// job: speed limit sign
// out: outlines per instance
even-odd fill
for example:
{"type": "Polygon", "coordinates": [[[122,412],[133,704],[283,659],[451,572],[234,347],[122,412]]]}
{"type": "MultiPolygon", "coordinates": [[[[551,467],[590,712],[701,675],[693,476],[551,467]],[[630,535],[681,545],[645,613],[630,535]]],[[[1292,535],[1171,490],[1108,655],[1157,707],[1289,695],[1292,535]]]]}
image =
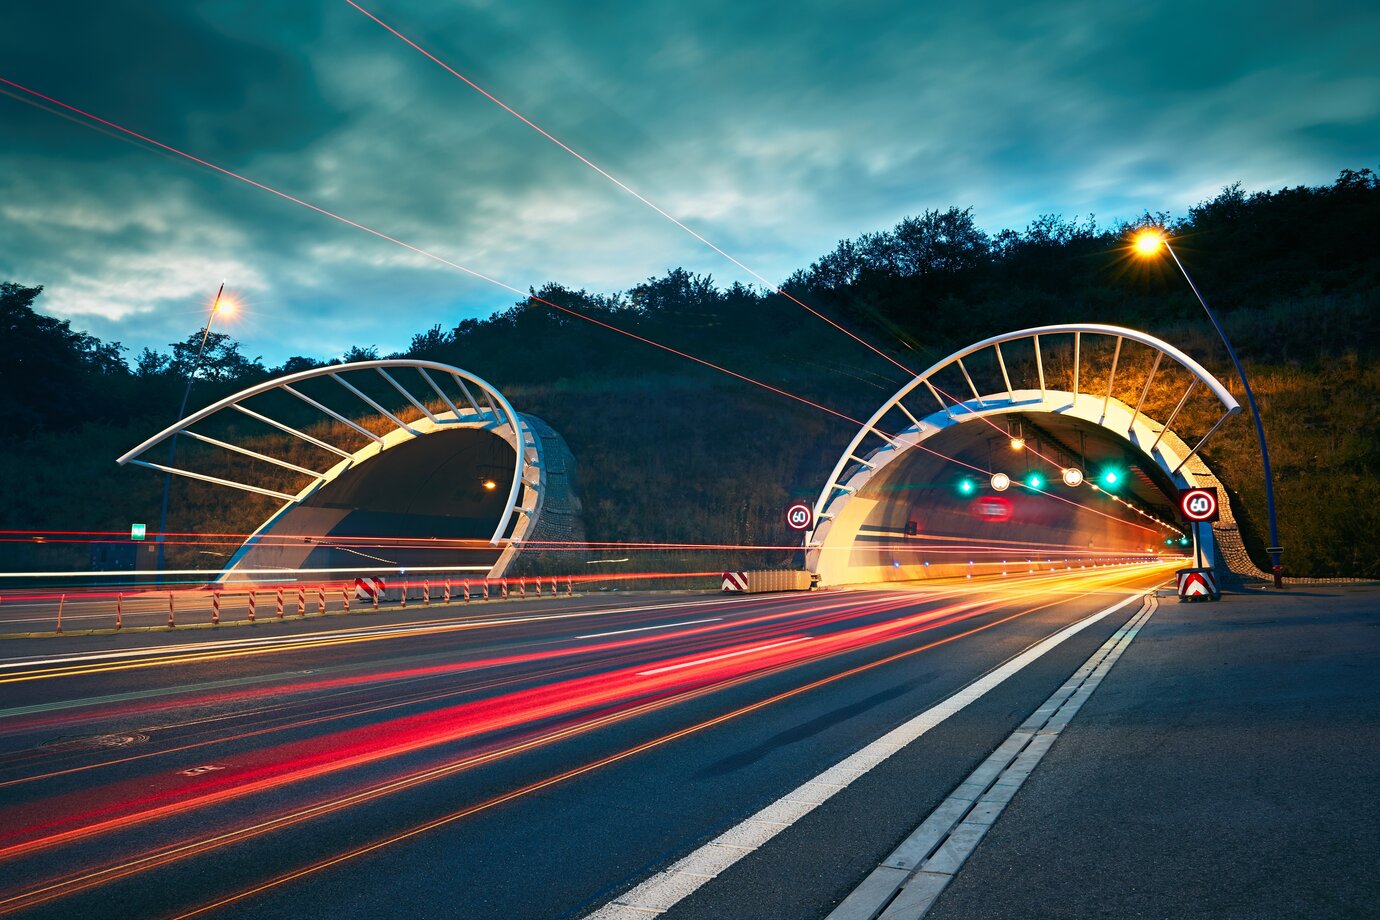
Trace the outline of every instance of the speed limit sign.
{"type": "Polygon", "coordinates": [[[802,503],[796,503],[788,508],[786,514],[786,520],[789,527],[798,531],[805,531],[811,528],[813,521],[813,512],[809,505],[802,503]]]}
{"type": "Polygon", "coordinates": [[[1209,488],[1195,488],[1180,491],[1179,508],[1184,518],[1192,522],[1204,522],[1215,521],[1219,519],[1219,510],[1217,490],[1209,488]]]}

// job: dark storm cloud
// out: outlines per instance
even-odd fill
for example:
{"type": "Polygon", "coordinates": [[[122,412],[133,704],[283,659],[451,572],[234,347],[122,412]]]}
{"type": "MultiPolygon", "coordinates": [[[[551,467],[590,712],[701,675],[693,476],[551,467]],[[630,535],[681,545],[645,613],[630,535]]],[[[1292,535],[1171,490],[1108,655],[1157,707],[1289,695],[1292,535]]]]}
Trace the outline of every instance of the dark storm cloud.
{"type": "MultiPolygon", "coordinates": [[[[772,279],[786,276],[837,242],[930,207],[972,206],[984,227],[1021,226],[1044,211],[1127,219],[1146,209],[1181,210],[1239,179],[1249,188],[1327,182],[1342,168],[1376,165],[1380,87],[1372,61],[1380,17],[1368,4],[1325,4],[1321,9],[1237,4],[965,3],[585,3],[381,1],[374,11],[772,279]]],[[[603,290],[621,289],[675,265],[751,281],[344,4],[47,2],[0,13],[0,73],[524,288],[551,280],[603,290]]],[[[45,307],[100,335],[140,346],[178,339],[199,324],[204,301],[223,277],[251,306],[235,333],[266,357],[338,353],[354,343],[400,348],[414,331],[509,305],[515,296],[184,162],[106,136],[5,97],[0,101],[0,277],[49,286],[45,307]]]]}

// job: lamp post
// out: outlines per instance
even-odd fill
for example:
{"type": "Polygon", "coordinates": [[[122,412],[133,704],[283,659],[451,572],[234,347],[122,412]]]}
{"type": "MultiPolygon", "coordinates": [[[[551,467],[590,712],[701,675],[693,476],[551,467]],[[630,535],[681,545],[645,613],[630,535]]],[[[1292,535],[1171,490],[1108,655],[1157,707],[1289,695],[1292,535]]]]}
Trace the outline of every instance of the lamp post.
{"type": "Polygon", "coordinates": [[[1195,283],[1173,249],[1163,232],[1153,229],[1146,229],[1137,234],[1133,242],[1136,252],[1146,257],[1154,256],[1163,247],[1180,271],[1223,342],[1241,380],[1256,430],[1262,458],[1270,539],[1269,553],[1275,588],[1283,588],[1280,557],[1282,552],[1279,542],[1273,487],[1273,478],[1264,426],[1247,375],[1219,319],[1206,302],[1195,283]]]}
{"type": "MultiPolygon", "coordinates": [[[[177,416],[178,421],[185,417],[185,412],[191,389],[208,339],[211,326],[218,311],[229,309],[228,301],[223,307],[222,302],[225,283],[222,282],[214,299],[204,326],[198,350],[191,366],[177,416]]],[[[161,581],[164,568],[166,531],[169,502],[171,474],[165,472],[157,539],[157,556],[156,567],[161,581]]],[[[170,438],[168,466],[174,466],[177,431],[170,438]]]]}

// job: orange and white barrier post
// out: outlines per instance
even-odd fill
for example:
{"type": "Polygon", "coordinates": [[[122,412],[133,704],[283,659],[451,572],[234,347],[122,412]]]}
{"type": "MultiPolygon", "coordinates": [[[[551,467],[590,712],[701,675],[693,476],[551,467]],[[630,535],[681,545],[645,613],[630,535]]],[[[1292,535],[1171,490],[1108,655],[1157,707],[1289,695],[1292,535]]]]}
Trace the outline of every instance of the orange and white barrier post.
{"type": "Polygon", "coordinates": [[[462,589],[463,599],[465,603],[469,603],[471,600],[470,587],[467,579],[462,581],[462,589]]]}
{"type": "Polygon", "coordinates": [[[58,634],[62,634],[62,616],[65,603],[65,594],[60,596],[60,600],[57,613],[56,632],[58,634]]]}
{"type": "Polygon", "coordinates": [[[407,605],[408,593],[408,583],[404,581],[401,591],[400,602],[401,608],[405,609],[407,605]]]}
{"type": "Polygon", "coordinates": [[[429,606],[430,602],[430,585],[429,580],[424,580],[423,585],[424,594],[423,595],[423,606],[429,606]]]}
{"type": "Polygon", "coordinates": [[[248,592],[247,609],[247,617],[249,622],[255,622],[256,618],[256,609],[257,603],[256,592],[252,589],[248,592]]]}
{"type": "Polygon", "coordinates": [[[115,629],[118,630],[122,628],[123,610],[123,595],[117,592],[117,601],[116,612],[115,629]]]}
{"type": "Polygon", "coordinates": [[[350,613],[350,592],[347,590],[342,590],[342,597],[343,613],[350,613]]]}
{"type": "Polygon", "coordinates": [[[306,609],[305,588],[299,587],[297,592],[298,598],[298,616],[304,618],[306,613],[306,609]]]}
{"type": "Polygon", "coordinates": [[[448,577],[444,582],[444,603],[449,605],[451,598],[451,581],[448,577]]]}
{"type": "Polygon", "coordinates": [[[568,577],[567,582],[567,588],[566,597],[573,597],[573,588],[572,579],[568,577]]]}
{"type": "Polygon", "coordinates": [[[212,609],[211,624],[218,625],[220,621],[220,613],[221,599],[220,592],[212,592],[212,609]]]}
{"type": "Polygon", "coordinates": [[[168,592],[168,622],[167,624],[169,628],[175,627],[174,601],[172,592],[168,592]]]}
{"type": "Polygon", "coordinates": [[[326,612],[326,596],[324,587],[318,586],[318,605],[319,613],[323,616],[326,612]]]}
{"type": "Polygon", "coordinates": [[[284,588],[280,586],[276,590],[276,617],[280,621],[284,619],[284,588]]]}

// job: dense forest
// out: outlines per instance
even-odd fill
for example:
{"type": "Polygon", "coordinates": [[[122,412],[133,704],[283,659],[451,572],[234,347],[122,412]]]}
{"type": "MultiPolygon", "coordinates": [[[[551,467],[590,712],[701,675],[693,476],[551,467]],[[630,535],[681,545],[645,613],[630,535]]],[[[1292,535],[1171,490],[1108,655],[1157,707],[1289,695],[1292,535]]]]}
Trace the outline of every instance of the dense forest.
{"type": "MultiPolygon", "coordinates": [[[[549,284],[491,317],[417,331],[404,354],[462,366],[499,386],[518,409],[544,418],[565,436],[579,463],[590,540],[774,544],[788,539],[779,513],[790,498],[812,498],[854,428],[831,415],[610,331],[605,323],[862,419],[905,381],[906,374],[779,294],[674,269],[619,293],[592,293],[549,284]],[[549,307],[562,305],[599,323],[549,307]]],[[[1180,257],[1222,319],[1251,376],[1271,441],[1287,574],[1380,576],[1380,371],[1374,359],[1380,346],[1380,179],[1369,169],[1343,172],[1332,185],[1247,194],[1234,185],[1183,215],[1147,214],[1141,222],[1168,227],[1180,257]]],[[[966,344],[1003,331],[1048,323],[1092,321],[1139,327],[1179,345],[1228,383],[1235,379],[1224,349],[1172,262],[1133,259],[1126,242],[1133,227],[1044,215],[1024,229],[988,234],[976,225],[971,209],[952,208],[907,218],[891,228],[847,240],[782,283],[784,291],[917,370],[966,344]]],[[[202,335],[133,356],[43,312],[41,278],[0,283],[0,420],[12,438],[0,458],[0,530],[124,530],[131,521],[156,521],[162,480],[150,471],[116,468],[113,458],[173,420],[202,335]]],[[[197,370],[190,408],[281,373],[379,355],[363,343],[342,357],[298,356],[273,369],[246,354],[230,336],[212,332],[197,370]]],[[[1206,457],[1232,491],[1251,548],[1264,547],[1264,492],[1253,432],[1243,414],[1213,444],[1206,457]]],[[[246,532],[271,510],[265,501],[179,480],[169,531],[246,532]]],[[[0,568],[11,570],[53,557],[57,548],[28,541],[6,543],[0,568]]]]}

